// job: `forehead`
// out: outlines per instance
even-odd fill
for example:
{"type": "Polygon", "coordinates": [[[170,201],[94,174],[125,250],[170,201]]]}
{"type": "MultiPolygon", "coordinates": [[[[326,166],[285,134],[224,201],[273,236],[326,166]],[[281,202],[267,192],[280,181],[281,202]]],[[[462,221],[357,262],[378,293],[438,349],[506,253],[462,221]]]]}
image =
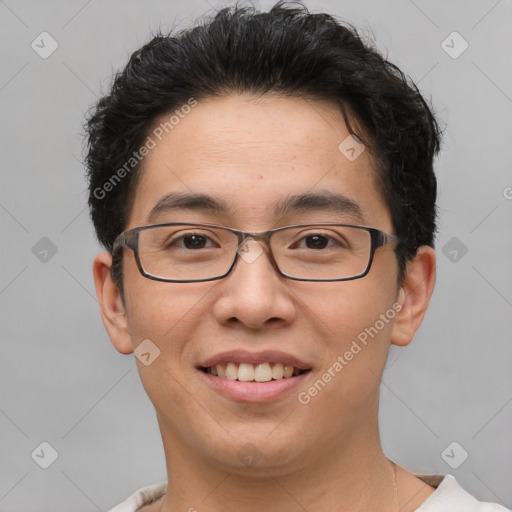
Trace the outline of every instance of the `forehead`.
{"type": "Polygon", "coordinates": [[[360,210],[362,224],[381,219],[383,228],[389,228],[389,217],[376,184],[374,164],[369,150],[352,139],[337,107],[329,102],[277,96],[232,95],[201,100],[192,108],[170,120],[172,113],[160,117],[149,135],[155,143],[143,163],[128,227],[149,223],[152,211],[165,195],[172,194],[209,196],[228,207],[222,213],[224,221],[237,222],[240,226],[258,228],[273,220],[284,204],[290,204],[294,198],[307,195],[342,196],[356,205],[360,210]],[[345,152],[347,146],[353,146],[358,153],[364,149],[356,158],[345,152]]]}

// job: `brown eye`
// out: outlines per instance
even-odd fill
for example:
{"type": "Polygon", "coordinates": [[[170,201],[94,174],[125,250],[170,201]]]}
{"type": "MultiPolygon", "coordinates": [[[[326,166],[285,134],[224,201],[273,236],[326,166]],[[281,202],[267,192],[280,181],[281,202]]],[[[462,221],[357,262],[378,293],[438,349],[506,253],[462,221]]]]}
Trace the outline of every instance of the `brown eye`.
{"type": "Polygon", "coordinates": [[[188,249],[193,249],[204,248],[207,242],[207,238],[203,236],[197,235],[191,235],[182,238],[183,242],[183,245],[188,249]]]}
{"type": "Polygon", "coordinates": [[[166,243],[166,248],[173,248],[191,250],[196,250],[214,247],[216,246],[209,237],[200,234],[194,233],[190,233],[180,236],[176,236],[170,240],[166,243]]]}
{"type": "Polygon", "coordinates": [[[323,249],[328,246],[330,240],[326,237],[321,235],[312,235],[304,238],[305,242],[307,248],[312,249],[323,249]]]}

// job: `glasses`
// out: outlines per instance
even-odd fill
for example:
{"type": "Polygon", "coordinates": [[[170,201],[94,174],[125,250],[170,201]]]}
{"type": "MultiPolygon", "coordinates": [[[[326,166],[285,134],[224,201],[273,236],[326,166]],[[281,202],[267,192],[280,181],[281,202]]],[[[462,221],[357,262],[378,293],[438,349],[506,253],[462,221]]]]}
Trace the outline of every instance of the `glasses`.
{"type": "Polygon", "coordinates": [[[343,281],[361,278],[368,274],[377,248],[389,244],[399,244],[400,238],[375,228],[345,224],[327,223],[292,225],[258,233],[246,232],[213,224],[186,223],[166,223],[138,227],[121,233],[114,242],[113,252],[124,246],[134,251],[138,267],[143,276],[158,281],[187,283],[218,280],[227,276],[234,268],[239,256],[250,264],[264,251],[259,243],[250,252],[248,242],[264,241],[272,265],[282,277],[299,281],[343,281]]]}

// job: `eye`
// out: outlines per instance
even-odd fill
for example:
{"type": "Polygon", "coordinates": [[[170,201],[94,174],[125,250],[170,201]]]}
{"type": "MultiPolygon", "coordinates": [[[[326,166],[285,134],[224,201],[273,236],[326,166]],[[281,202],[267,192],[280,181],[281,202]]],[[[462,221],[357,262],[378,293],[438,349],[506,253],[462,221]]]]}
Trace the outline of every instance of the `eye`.
{"type": "Polygon", "coordinates": [[[327,249],[340,249],[347,248],[348,246],[347,242],[340,236],[335,233],[323,234],[325,233],[309,233],[311,234],[304,235],[290,246],[291,249],[308,249],[321,251],[327,249]]]}
{"type": "Polygon", "coordinates": [[[309,249],[324,249],[333,245],[334,245],[334,241],[323,235],[316,234],[312,235],[305,236],[300,242],[302,247],[306,246],[305,247],[309,249]],[[301,244],[304,242],[304,245],[301,244]]]}
{"type": "Polygon", "coordinates": [[[182,249],[190,249],[188,250],[202,249],[210,247],[214,247],[214,245],[211,240],[211,239],[204,235],[191,233],[190,234],[182,235],[175,237],[171,240],[166,243],[166,248],[175,247],[182,249]]]}

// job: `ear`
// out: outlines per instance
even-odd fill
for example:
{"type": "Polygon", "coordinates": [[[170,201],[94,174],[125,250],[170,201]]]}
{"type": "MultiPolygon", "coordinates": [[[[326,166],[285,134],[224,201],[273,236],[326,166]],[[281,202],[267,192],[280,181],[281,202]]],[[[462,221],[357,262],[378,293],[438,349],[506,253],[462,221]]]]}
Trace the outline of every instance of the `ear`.
{"type": "Polygon", "coordinates": [[[405,279],[398,296],[398,301],[402,307],[398,314],[396,315],[391,336],[391,343],[400,346],[406,346],[412,341],[415,334],[421,324],[426,312],[434,287],[436,276],[436,258],[434,249],[427,246],[421,246],[413,260],[407,263],[405,279]]]}
{"type": "Polygon", "coordinates": [[[100,305],[102,319],[103,323],[112,343],[117,350],[123,354],[128,354],[134,352],[129,334],[127,318],[120,291],[111,278],[112,255],[107,252],[96,255],[93,265],[93,272],[97,297],[100,305]]]}

